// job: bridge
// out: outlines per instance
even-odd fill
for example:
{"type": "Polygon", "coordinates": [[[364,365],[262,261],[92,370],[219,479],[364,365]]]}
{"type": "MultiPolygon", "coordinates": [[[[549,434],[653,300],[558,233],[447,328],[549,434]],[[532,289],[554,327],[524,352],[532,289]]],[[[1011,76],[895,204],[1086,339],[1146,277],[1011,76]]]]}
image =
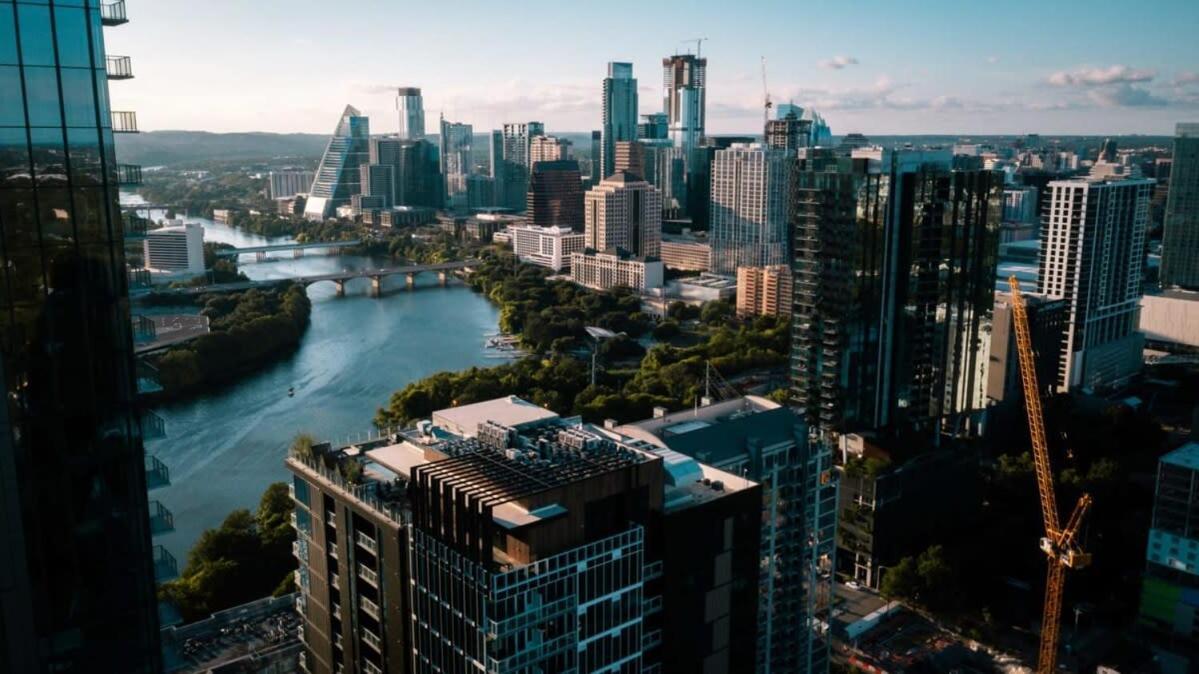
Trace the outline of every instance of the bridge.
{"type": "Polygon", "coordinates": [[[341,249],[359,245],[363,242],[357,239],[341,241],[277,244],[224,249],[217,250],[217,257],[236,258],[243,254],[255,254],[260,262],[269,253],[289,250],[293,251],[295,257],[301,257],[306,250],[321,249],[327,249],[333,254],[339,253],[341,249]]]}
{"type": "Polygon", "coordinates": [[[409,265],[395,267],[344,271],[327,274],[268,280],[246,281],[191,287],[154,289],[150,292],[161,295],[192,296],[217,292],[228,292],[276,286],[281,283],[289,282],[298,283],[306,286],[327,281],[335,284],[337,297],[345,296],[345,284],[351,280],[361,278],[371,278],[371,297],[379,297],[382,293],[382,280],[387,277],[404,274],[409,289],[414,288],[416,275],[424,273],[437,273],[440,284],[444,285],[451,274],[457,272],[468,273],[480,264],[478,258],[440,263],[409,265]]]}

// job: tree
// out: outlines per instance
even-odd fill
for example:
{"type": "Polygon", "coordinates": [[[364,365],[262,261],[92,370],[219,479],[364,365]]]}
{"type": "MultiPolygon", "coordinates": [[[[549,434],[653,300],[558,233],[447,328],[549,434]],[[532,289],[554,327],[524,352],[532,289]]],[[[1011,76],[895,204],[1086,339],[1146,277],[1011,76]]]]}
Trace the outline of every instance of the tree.
{"type": "Polygon", "coordinates": [[[886,571],[879,586],[880,592],[884,597],[893,600],[916,601],[920,590],[920,579],[915,560],[910,557],[904,557],[895,565],[886,571]]]}
{"type": "Polygon", "coordinates": [[[301,458],[308,459],[312,459],[314,454],[315,439],[312,435],[305,433],[299,433],[294,437],[290,447],[291,451],[301,458]]]}

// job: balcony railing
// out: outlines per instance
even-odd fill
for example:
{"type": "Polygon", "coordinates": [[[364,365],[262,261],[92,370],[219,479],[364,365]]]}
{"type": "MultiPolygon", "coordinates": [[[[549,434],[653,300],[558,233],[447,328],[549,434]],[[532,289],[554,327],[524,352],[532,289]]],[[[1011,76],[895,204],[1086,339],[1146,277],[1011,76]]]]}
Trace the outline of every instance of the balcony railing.
{"type": "Polygon", "coordinates": [[[372,553],[377,554],[378,546],[377,542],[362,531],[358,531],[356,534],[356,539],[359,545],[372,553]]]}
{"type": "Polygon", "coordinates": [[[105,26],[117,26],[128,22],[124,0],[115,0],[108,2],[102,2],[100,6],[102,23],[105,26]]]}
{"type": "Polygon", "coordinates": [[[136,116],[136,112],[132,111],[111,111],[112,129],[113,133],[138,133],[138,128],[136,116]]]}
{"type": "Polygon", "coordinates": [[[368,674],[382,674],[382,669],[368,660],[364,660],[363,663],[364,667],[364,671],[368,674]]]}
{"type": "Polygon", "coordinates": [[[139,289],[143,289],[150,288],[152,284],[149,270],[138,268],[128,268],[127,272],[128,284],[130,288],[139,289]]]}
{"type": "Polygon", "coordinates": [[[358,564],[358,571],[360,577],[361,577],[373,586],[378,587],[378,573],[363,564],[358,564]]]}
{"type": "Polygon", "coordinates": [[[138,394],[146,394],[160,392],[163,388],[159,380],[159,375],[158,370],[144,360],[139,359],[136,364],[137,390],[138,394]]]}
{"type": "Polygon", "coordinates": [[[147,489],[152,490],[170,484],[170,475],[168,466],[160,460],[154,456],[146,455],[144,458],[146,477],[147,489]]]}
{"type": "Polygon", "coordinates": [[[141,410],[139,417],[140,427],[143,440],[150,440],[163,438],[166,435],[165,422],[162,417],[150,410],[141,410]]]}
{"type": "Polygon", "coordinates": [[[173,514],[164,506],[158,500],[149,502],[151,535],[156,535],[169,532],[174,530],[174,525],[173,514]]]}
{"type": "Polygon", "coordinates": [[[122,213],[122,222],[124,230],[124,238],[127,240],[139,240],[144,239],[149,230],[150,220],[134,213],[122,213]]]}
{"type": "Polygon", "coordinates": [[[360,597],[360,604],[363,611],[376,620],[381,620],[381,614],[380,607],[371,600],[365,597],[360,597]]]}
{"type": "Polygon", "coordinates": [[[361,630],[362,636],[362,640],[380,653],[382,652],[381,647],[382,642],[380,638],[368,629],[362,628],[361,630]]]}
{"type": "Polygon", "coordinates": [[[154,322],[146,316],[136,314],[131,316],[131,327],[133,334],[133,338],[135,342],[150,342],[154,340],[156,336],[156,327],[154,322]]]}
{"type": "Polygon", "coordinates": [[[116,181],[119,186],[136,186],[142,184],[142,169],[140,165],[128,164],[116,164],[116,181]]]}
{"type": "Polygon", "coordinates": [[[155,579],[157,583],[162,583],[177,577],[178,573],[178,568],[176,559],[166,548],[160,545],[153,546],[153,560],[155,579]]]}
{"type": "Polygon", "coordinates": [[[106,71],[108,80],[118,80],[131,79],[133,76],[131,64],[131,58],[127,56],[120,56],[108,55],[106,58],[106,71]]]}

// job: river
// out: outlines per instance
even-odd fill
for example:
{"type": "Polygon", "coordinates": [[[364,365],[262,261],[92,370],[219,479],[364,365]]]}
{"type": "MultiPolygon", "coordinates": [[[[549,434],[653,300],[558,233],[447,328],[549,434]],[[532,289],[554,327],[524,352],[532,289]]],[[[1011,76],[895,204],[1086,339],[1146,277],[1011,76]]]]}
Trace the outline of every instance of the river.
{"type": "MultiPolygon", "coordinates": [[[[254,508],[268,484],[291,479],[282,462],[292,436],[305,431],[320,439],[335,440],[368,433],[375,410],[385,404],[391,392],[434,372],[502,363],[485,346],[486,337],[497,330],[498,310],[485,298],[456,281],[438,288],[436,275],[418,275],[416,291],[406,291],[403,275],[385,279],[383,298],[368,298],[369,278],[347,282],[346,297],[336,298],[333,283],[316,284],[308,289],[312,304],[311,323],[296,353],[219,390],[186,401],[154,408],[166,423],[166,437],[147,442],[147,450],[169,466],[172,483],[150,493],[174,514],[175,531],[154,537],[184,565],[188,550],[204,529],[216,527],[233,508],[254,508]]],[[[287,253],[262,263],[243,255],[241,269],[252,279],[270,279],[385,266],[388,261],[356,256],[325,256],[316,254],[294,259],[287,253]]],[[[205,239],[244,246],[289,240],[267,239],[200,218],[185,218],[205,225],[205,239]]],[[[136,202],[136,195],[122,195],[123,200],[136,202]]]]}

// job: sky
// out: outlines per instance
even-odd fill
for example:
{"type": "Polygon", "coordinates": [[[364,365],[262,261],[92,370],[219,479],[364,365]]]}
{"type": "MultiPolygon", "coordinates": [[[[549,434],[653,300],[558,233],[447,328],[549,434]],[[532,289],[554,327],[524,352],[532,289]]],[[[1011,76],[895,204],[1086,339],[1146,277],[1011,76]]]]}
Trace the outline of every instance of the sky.
{"type": "Polygon", "coordinates": [[[136,109],[141,129],[330,133],[347,102],[370,116],[373,134],[397,131],[394,88],[413,85],[423,90],[427,129],[435,133],[438,116],[472,124],[479,133],[512,121],[543,121],[549,133],[599,129],[602,83],[608,60],[633,62],[641,114],[661,111],[662,57],[695,50],[699,36],[708,65],[707,110],[709,134],[761,133],[763,104],[762,58],[771,100],[816,107],[836,134],[1172,134],[1177,121],[1199,121],[1199,1],[1147,0],[1133,4],[1113,0],[977,1],[813,0],[554,1],[476,2],[472,0],[127,0],[130,23],[106,30],[108,54],[132,56],[135,79],[111,83],[113,109],[136,109]]]}

